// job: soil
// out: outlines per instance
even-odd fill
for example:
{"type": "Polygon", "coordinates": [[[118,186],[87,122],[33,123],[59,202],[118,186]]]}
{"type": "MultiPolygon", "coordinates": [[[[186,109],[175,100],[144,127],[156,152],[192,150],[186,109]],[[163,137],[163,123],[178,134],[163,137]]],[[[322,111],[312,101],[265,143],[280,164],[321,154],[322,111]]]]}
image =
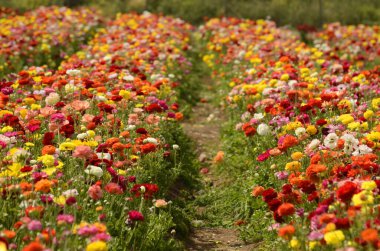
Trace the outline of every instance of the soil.
{"type": "MultiPolygon", "coordinates": [[[[212,165],[213,156],[221,149],[221,137],[220,139],[222,125],[226,122],[225,114],[220,106],[211,103],[216,94],[217,86],[208,86],[201,94],[205,99],[192,108],[192,117],[183,123],[184,130],[197,145],[197,153],[203,168],[199,171],[201,172],[205,183],[213,184],[209,189],[216,189],[226,182],[225,178],[217,173],[215,165],[212,165]]],[[[247,244],[240,240],[236,230],[222,227],[193,227],[191,236],[186,244],[187,250],[236,250],[254,250],[258,244],[247,244]]],[[[194,209],[199,214],[207,213],[207,206],[194,209]]],[[[205,80],[205,82],[210,84],[211,80],[205,80]]]]}

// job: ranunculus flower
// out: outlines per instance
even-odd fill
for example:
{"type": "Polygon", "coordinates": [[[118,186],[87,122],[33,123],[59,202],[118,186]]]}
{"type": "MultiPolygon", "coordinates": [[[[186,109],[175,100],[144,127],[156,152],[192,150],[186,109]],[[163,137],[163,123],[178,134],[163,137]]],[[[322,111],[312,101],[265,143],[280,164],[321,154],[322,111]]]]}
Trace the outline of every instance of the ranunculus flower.
{"type": "Polygon", "coordinates": [[[144,216],[139,211],[131,210],[133,211],[129,211],[128,214],[130,220],[135,221],[142,221],[144,220],[144,216]]]}

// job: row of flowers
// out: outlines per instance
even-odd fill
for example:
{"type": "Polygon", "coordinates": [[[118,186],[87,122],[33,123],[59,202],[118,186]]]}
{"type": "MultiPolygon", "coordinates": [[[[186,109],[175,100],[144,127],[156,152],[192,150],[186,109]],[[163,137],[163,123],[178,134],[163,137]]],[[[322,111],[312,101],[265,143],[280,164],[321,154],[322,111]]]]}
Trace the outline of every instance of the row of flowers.
{"type": "MultiPolygon", "coordinates": [[[[189,32],[193,28],[182,20],[145,13],[141,15],[131,14],[120,15],[96,33],[95,37],[83,49],[62,62],[58,70],[52,71],[45,67],[31,67],[16,74],[9,75],[7,80],[0,83],[3,100],[0,115],[0,152],[4,156],[0,166],[0,212],[0,245],[5,245],[10,250],[82,250],[95,251],[127,249],[140,250],[168,250],[181,248],[179,242],[174,238],[179,228],[176,223],[185,224],[179,209],[168,197],[177,180],[184,176],[189,182],[197,173],[193,168],[190,150],[178,122],[183,116],[178,105],[176,88],[191,68],[191,64],[186,57],[186,52],[189,48],[189,32]]],[[[65,8],[66,14],[75,12],[65,8]]]]}
{"type": "Polygon", "coordinates": [[[276,27],[273,22],[261,20],[254,21],[225,18],[210,20],[200,31],[207,41],[203,60],[212,68],[214,78],[223,84],[229,93],[226,104],[235,120],[239,137],[244,139],[239,147],[244,157],[251,166],[243,167],[249,176],[244,178],[246,188],[251,187],[252,203],[257,211],[247,208],[252,213],[246,219],[239,221],[239,225],[261,225],[256,221],[264,209],[274,217],[267,230],[260,233],[264,239],[268,232],[277,231],[284,249],[307,250],[334,250],[376,249],[380,247],[379,228],[378,195],[380,186],[378,161],[380,145],[380,67],[364,70],[365,63],[375,59],[378,54],[379,27],[327,25],[326,29],[312,35],[316,46],[307,46],[292,31],[276,27]]]}
{"type": "Polygon", "coordinates": [[[74,9],[52,6],[54,7],[42,7],[25,13],[21,15],[14,15],[10,10],[3,8],[1,13],[5,16],[0,19],[0,76],[2,77],[11,72],[15,72],[19,71],[25,66],[46,64],[50,67],[56,67],[66,56],[71,54],[78,50],[80,45],[84,43],[92,34],[102,21],[99,14],[95,11],[87,8],[74,9]]]}

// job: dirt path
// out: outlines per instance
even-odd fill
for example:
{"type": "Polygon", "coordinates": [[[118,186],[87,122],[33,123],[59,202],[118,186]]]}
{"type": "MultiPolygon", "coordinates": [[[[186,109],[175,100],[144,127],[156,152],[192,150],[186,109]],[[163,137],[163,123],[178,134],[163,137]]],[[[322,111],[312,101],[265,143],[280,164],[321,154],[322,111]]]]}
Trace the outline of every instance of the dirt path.
{"type": "MultiPolygon", "coordinates": [[[[205,188],[201,193],[217,192],[216,190],[225,183],[225,179],[217,173],[216,167],[212,163],[213,158],[217,152],[221,149],[221,141],[220,137],[222,125],[226,120],[225,114],[221,107],[210,102],[216,99],[218,88],[214,85],[209,85],[200,93],[204,100],[196,105],[193,109],[191,118],[183,124],[185,131],[197,144],[197,154],[202,165],[201,172],[204,178],[205,188]]],[[[212,225],[211,222],[204,222],[200,220],[202,227],[193,227],[193,232],[187,244],[187,250],[254,250],[257,244],[246,244],[239,239],[237,231],[233,229],[226,228],[222,226],[218,227],[205,227],[208,225],[212,225]]],[[[196,215],[207,214],[207,205],[204,207],[195,207],[196,215]]],[[[205,79],[203,83],[212,83],[210,79],[205,79]]]]}

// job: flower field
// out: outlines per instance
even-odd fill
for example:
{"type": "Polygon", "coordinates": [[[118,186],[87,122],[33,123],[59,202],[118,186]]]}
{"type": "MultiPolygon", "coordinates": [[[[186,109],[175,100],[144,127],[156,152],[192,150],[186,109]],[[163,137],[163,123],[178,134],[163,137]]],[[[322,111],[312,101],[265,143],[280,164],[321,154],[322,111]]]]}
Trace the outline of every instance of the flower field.
{"type": "Polygon", "coordinates": [[[35,10],[21,14],[5,8],[0,9],[0,76],[0,150],[3,156],[0,162],[0,250],[79,250],[94,251],[117,250],[183,250],[196,220],[193,205],[199,204],[210,211],[210,218],[239,230],[239,237],[246,242],[255,243],[258,250],[376,250],[380,248],[380,165],[378,161],[380,146],[380,68],[377,64],[380,53],[380,26],[327,24],[322,29],[307,32],[307,44],[295,29],[277,27],[273,21],[230,18],[213,18],[197,28],[177,18],[147,13],[139,14],[119,14],[111,20],[88,8],[41,7],[35,10]],[[210,167],[228,175],[225,185],[212,186],[210,194],[201,184],[202,176],[208,173],[193,144],[180,124],[197,109],[193,101],[202,95],[201,103],[209,103],[224,113],[221,146],[210,167]],[[205,96],[204,87],[216,86],[217,90],[213,95],[205,96]]]}
{"type": "Polygon", "coordinates": [[[379,55],[378,47],[379,39],[378,27],[327,25],[325,29],[312,35],[315,46],[307,46],[292,31],[277,28],[273,22],[261,20],[253,21],[230,19],[211,19],[200,31],[207,40],[206,49],[203,59],[212,70],[214,79],[221,82],[228,93],[226,97],[226,109],[230,110],[233,126],[237,132],[225,136],[227,158],[235,158],[239,155],[247,164],[244,175],[247,190],[251,187],[251,211],[244,221],[237,222],[242,231],[252,231],[254,224],[264,239],[265,233],[259,228],[264,227],[284,241],[278,241],[283,249],[306,250],[334,250],[341,248],[374,250],[380,247],[378,232],[379,221],[378,196],[380,185],[378,160],[380,143],[379,106],[380,102],[379,67],[363,68],[379,55]],[[258,215],[265,218],[264,223],[258,223],[258,215]]]}
{"type": "Polygon", "coordinates": [[[12,11],[5,8],[0,9],[0,22],[1,26],[0,31],[0,77],[12,72],[18,72],[26,65],[41,65],[46,64],[53,67],[68,55],[78,50],[83,43],[89,38],[96,28],[101,22],[100,14],[85,8],[74,10],[62,7],[41,7],[37,9],[26,13],[22,15],[15,15],[12,11]]]}

